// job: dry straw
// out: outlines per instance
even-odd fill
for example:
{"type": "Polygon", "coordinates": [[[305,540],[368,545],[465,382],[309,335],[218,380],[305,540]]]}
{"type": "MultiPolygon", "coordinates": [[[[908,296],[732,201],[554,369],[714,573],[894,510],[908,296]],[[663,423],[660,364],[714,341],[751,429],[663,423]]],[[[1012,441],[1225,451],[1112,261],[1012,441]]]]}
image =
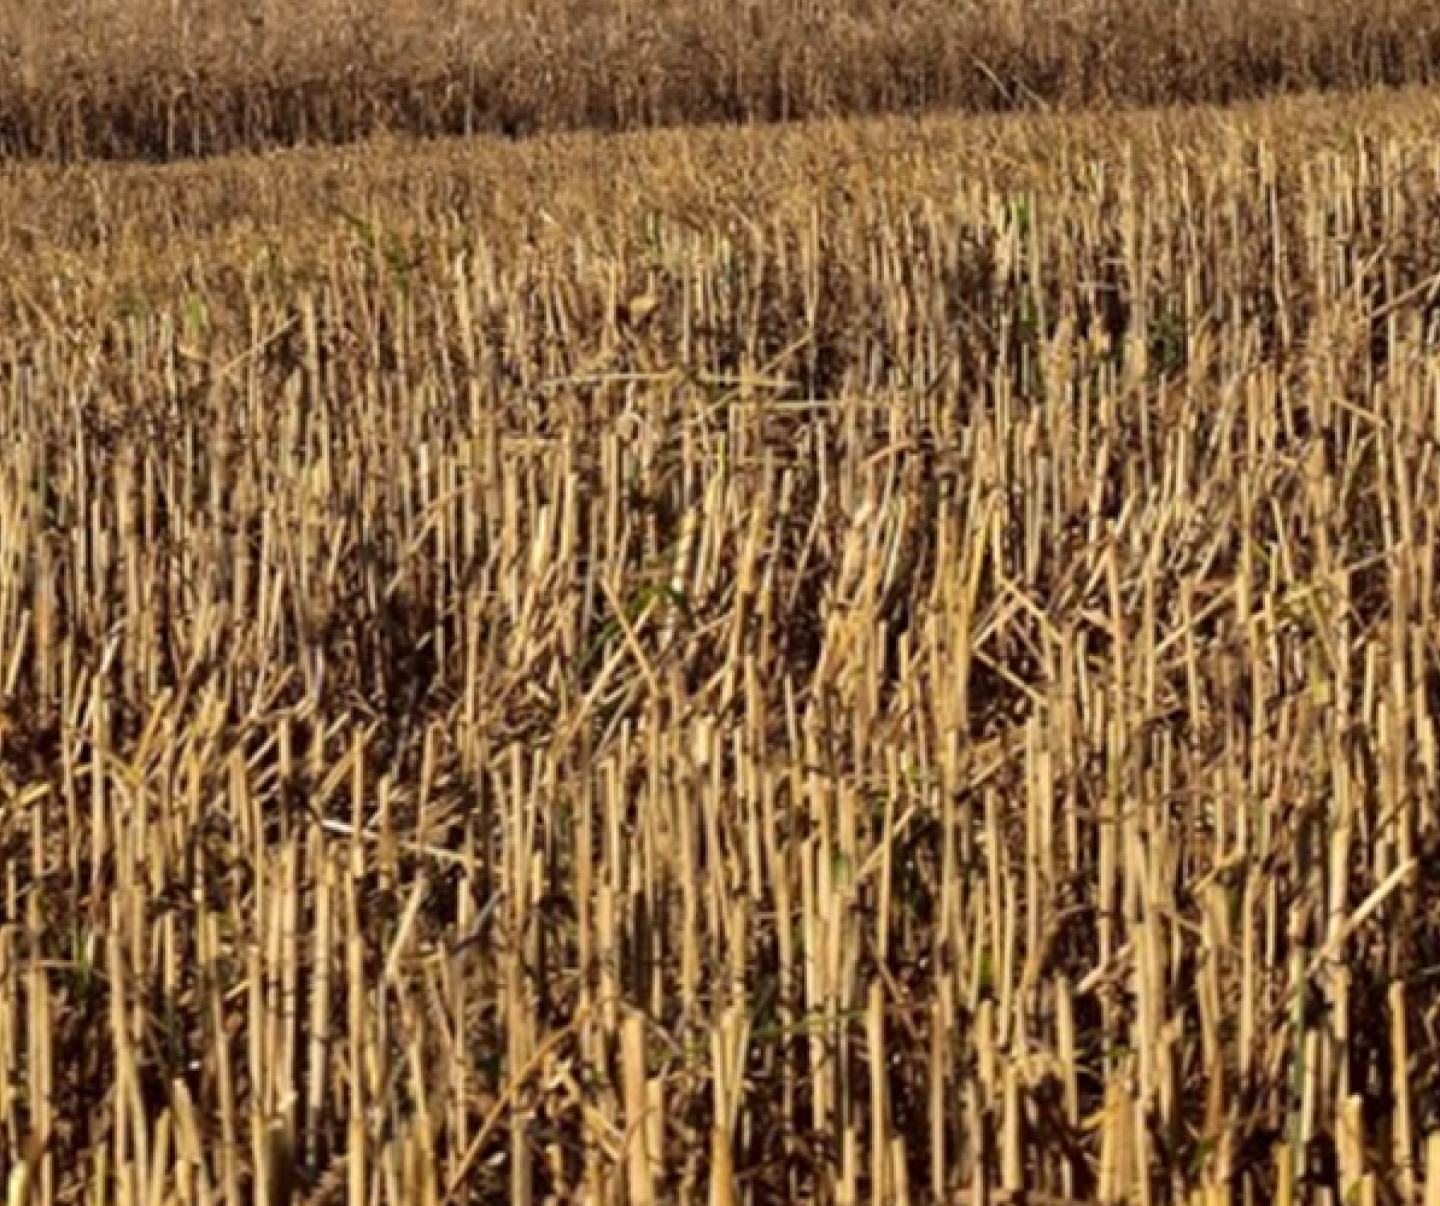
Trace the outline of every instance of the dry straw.
{"type": "Polygon", "coordinates": [[[1418,95],[1207,114],[963,126],[940,121],[313,156],[170,171],[25,169],[0,180],[5,329],[0,378],[0,1151],[13,1203],[754,1202],[1434,1202],[1440,1180],[1436,1083],[1437,631],[1440,231],[1434,99],[1418,95]]]}
{"type": "Polygon", "coordinates": [[[318,0],[301,5],[274,0],[88,0],[59,6],[4,0],[0,4],[0,156],[178,159],[243,149],[346,141],[384,131],[426,136],[774,120],[943,108],[981,111],[1236,100],[1281,92],[1428,82],[1440,71],[1440,8],[1426,0],[1055,0],[680,0],[642,5],[625,0],[318,0]]]}

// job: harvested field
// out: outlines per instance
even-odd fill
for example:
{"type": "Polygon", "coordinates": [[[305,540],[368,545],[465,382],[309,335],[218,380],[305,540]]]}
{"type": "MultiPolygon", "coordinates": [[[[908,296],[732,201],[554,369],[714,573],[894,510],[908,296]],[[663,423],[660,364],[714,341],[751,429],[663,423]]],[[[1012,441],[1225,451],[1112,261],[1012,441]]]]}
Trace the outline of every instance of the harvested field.
{"type": "Polygon", "coordinates": [[[365,146],[165,167],[28,165],[0,183],[0,1084],[0,1151],[17,1203],[889,1202],[1422,1202],[1440,1192],[1438,531],[1440,516],[1440,96],[1415,92],[1133,115],[821,122],[803,127],[365,146]]]}

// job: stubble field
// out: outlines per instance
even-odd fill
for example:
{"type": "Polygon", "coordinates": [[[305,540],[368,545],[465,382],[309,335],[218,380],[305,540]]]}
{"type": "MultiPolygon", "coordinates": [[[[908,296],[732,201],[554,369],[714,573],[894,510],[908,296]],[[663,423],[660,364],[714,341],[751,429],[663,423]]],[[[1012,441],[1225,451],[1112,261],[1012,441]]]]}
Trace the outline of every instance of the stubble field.
{"type": "Polygon", "coordinates": [[[1440,757],[1436,547],[1440,484],[1440,95],[1420,89],[1125,113],[822,119],[799,125],[328,146],[158,166],[78,161],[82,142],[0,169],[0,1157],[13,1204],[612,1202],[1434,1203],[1440,1193],[1440,757]]]}

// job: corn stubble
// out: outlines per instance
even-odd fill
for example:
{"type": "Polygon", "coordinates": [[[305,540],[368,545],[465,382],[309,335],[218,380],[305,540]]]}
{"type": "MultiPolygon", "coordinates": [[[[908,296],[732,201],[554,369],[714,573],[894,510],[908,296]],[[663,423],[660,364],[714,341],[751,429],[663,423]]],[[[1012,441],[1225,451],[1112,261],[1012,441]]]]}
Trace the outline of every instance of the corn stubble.
{"type": "MultiPolygon", "coordinates": [[[[527,154],[510,148],[435,149],[346,184],[368,201],[345,222],[310,197],[324,240],[288,222],[246,245],[243,192],[202,253],[192,176],[12,178],[10,199],[55,190],[49,271],[12,279],[0,387],[0,793],[0,1139],[13,1202],[40,1203],[881,1202],[1434,1202],[1440,1189],[1436,1016],[1437,664],[1439,165],[1426,98],[1396,101],[1371,138],[1335,135],[1346,114],[1164,117],[1169,157],[1136,155],[1137,125],[1036,123],[1006,139],[945,123],[696,137],[681,181],[672,138],[629,145],[632,193],[595,204],[589,223],[480,219],[459,187],[527,154]],[[122,301],[104,289],[123,242],[190,229],[170,284],[122,301]],[[152,190],[123,232],[103,198],[152,190]],[[684,215],[707,170],[719,181],[701,218],[684,215]]],[[[534,149],[574,168],[562,206],[614,186],[593,143],[534,149]]],[[[283,179],[284,162],[214,169],[283,179]]]]}

